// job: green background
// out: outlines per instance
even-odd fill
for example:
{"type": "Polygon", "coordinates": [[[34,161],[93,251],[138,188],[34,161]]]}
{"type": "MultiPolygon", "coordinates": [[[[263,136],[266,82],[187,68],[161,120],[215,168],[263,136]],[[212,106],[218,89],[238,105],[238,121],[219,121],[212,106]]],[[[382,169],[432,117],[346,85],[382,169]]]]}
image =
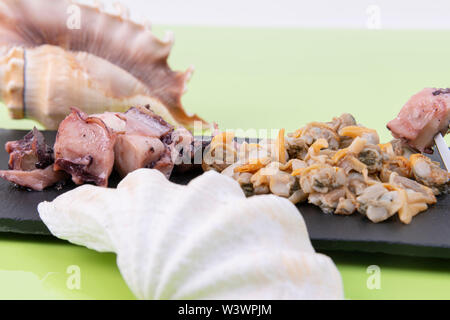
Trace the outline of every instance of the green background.
{"type": "MultiPolygon", "coordinates": [[[[383,142],[392,139],[385,126],[397,113],[410,96],[424,87],[449,87],[450,32],[440,31],[334,30],[269,29],[182,27],[157,27],[154,32],[161,36],[164,30],[169,29],[175,32],[176,39],[170,62],[173,69],[184,70],[192,64],[197,68],[183,101],[188,111],[197,113],[209,121],[216,121],[222,129],[268,129],[285,128],[292,131],[311,121],[326,121],[345,112],[350,112],[364,125],[377,129],[383,142]]],[[[101,254],[57,240],[46,238],[2,234],[0,238],[0,298],[35,298],[128,299],[133,297],[121,277],[112,254],[101,254]],[[69,276],[66,271],[70,265],[79,265],[81,272],[81,290],[69,290],[65,284],[69,276]]],[[[351,299],[450,299],[450,260],[347,252],[326,252],[333,258],[343,277],[346,298],[351,299]],[[381,269],[381,290],[369,290],[366,285],[369,275],[366,271],[369,265],[378,265],[381,269]]],[[[29,128],[34,124],[30,121],[13,121],[8,119],[6,110],[2,107],[0,111],[0,128],[29,128]]]]}

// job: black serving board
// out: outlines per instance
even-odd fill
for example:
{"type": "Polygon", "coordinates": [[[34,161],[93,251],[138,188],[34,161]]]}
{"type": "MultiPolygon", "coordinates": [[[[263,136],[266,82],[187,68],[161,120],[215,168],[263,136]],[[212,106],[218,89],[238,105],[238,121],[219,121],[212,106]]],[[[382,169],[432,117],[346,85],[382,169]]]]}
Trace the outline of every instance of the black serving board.
{"type": "MultiPolygon", "coordinates": [[[[361,215],[342,216],[325,214],[317,207],[307,204],[302,204],[298,206],[306,222],[312,242],[316,250],[342,250],[389,253],[394,254],[450,258],[450,196],[446,195],[438,197],[438,203],[432,206],[426,211],[415,217],[410,225],[404,225],[395,217],[378,224],[374,224],[361,215]]],[[[63,193],[76,187],[73,183],[68,183],[59,190],[51,188],[42,192],[27,191],[8,182],[0,179],[0,232],[5,232],[44,235],[50,235],[49,231],[40,219],[37,210],[37,205],[43,201],[51,201],[63,193]]],[[[0,147],[8,141],[21,139],[27,132],[16,130],[0,130],[0,147]]],[[[192,171],[185,173],[175,173],[171,179],[174,183],[186,184],[201,173],[201,171],[192,171]]],[[[0,151],[0,169],[7,169],[8,155],[5,151],[0,151]]],[[[43,132],[49,144],[53,143],[55,139],[55,132],[43,132]]],[[[110,180],[110,186],[115,187],[119,181],[119,177],[113,174],[110,180]]]]}

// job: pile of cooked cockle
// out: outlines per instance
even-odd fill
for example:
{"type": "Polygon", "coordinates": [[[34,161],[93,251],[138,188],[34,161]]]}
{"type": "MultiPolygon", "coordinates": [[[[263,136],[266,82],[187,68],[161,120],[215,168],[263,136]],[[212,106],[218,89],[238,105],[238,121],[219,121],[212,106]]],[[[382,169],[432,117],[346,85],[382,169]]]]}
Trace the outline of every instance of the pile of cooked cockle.
{"type": "Polygon", "coordinates": [[[397,213],[401,222],[409,224],[414,216],[427,209],[429,205],[436,203],[436,196],[447,192],[449,185],[449,174],[436,163],[421,154],[414,154],[397,139],[381,145],[376,131],[357,124],[353,116],[349,114],[344,114],[328,122],[313,122],[294,132],[286,135],[284,129],[280,130],[277,139],[263,141],[259,143],[237,143],[232,132],[225,132],[216,135],[207,149],[203,165],[204,170],[216,170],[236,180],[241,186],[247,196],[270,193],[287,198],[295,204],[306,201],[320,207],[324,212],[342,215],[349,215],[359,212],[375,223],[386,220],[397,213]]]}

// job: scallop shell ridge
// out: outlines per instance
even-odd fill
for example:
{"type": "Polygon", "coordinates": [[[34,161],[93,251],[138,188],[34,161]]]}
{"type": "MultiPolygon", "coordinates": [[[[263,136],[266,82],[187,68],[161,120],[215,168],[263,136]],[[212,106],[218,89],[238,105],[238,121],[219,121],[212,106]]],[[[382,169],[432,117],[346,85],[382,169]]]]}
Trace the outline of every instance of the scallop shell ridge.
{"type": "Polygon", "coordinates": [[[247,199],[237,183],[231,179],[215,172],[209,172],[195,179],[187,186],[176,185],[168,181],[157,170],[141,169],[130,174],[114,189],[101,189],[91,186],[82,186],[59,197],[52,202],[41,203],[38,208],[41,217],[55,236],[100,251],[116,252],[119,269],[133,293],[140,299],[339,299],[343,297],[342,283],[339,273],[330,258],[315,252],[310,242],[305,224],[297,209],[287,200],[272,195],[258,196],[247,199]]]}

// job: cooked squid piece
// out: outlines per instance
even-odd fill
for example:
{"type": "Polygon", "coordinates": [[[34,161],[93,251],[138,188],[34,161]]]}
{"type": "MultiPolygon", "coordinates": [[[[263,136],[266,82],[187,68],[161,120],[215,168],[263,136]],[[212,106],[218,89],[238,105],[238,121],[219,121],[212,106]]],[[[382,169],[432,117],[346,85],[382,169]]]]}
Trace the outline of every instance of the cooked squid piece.
{"type": "MultiPolygon", "coordinates": [[[[116,146],[114,147],[115,153],[115,168],[123,178],[129,173],[139,168],[155,168],[156,165],[166,153],[167,147],[159,138],[128,134],[118,135],[116,146]]],[[[170,175],[171,170],[168,172],[163,172],[170,175]]]]}
{"type": "Polygon", "coordinates": [[[37,191],[41,191],[48,187],[52,186],[67,179],[67,173],[59,171],[54,171],[53,164],[44,169],[37,169],[29,171],[13,170],[4,170],[0,171],[0,178],[4,179],[23,187],[31,189],[37,191]]]}
{"type": "Polygon", "coordinates": [[[438,195],[442,193],[445,194],[448,192],[450,181],[450,173],[440,167],[439,163],[433,162],[429,158],[424,156],[420,154],[415,154],[410,157],[411,168],[415,179],[424,185],[432,188],[435,194],[438,195]]]}
{"type": "Polygon", "coordinates": [[[112,171],[114,163],[114,147],[116,139],[116,134],[111,131],[99,117],[90,117],[85,113],[76,108],[72,108],[71,114],[64,119],[59,128],[54,148],[55,152],[55,170],[61,170],[69,173],[76,184],[91,183],[104,187],[108,186],[108,179],[112,171]]]}
{"type": "Polygon", "coordinates": [[[196,154],[200,158],[205,147],[202,140],[195,141],[194,137],[190,131],[183,127],[179,128],[175,129],[171,135],[171,144],[169,145],[171,154],[171,159],[174,165],[174,170],[178,173],[185,173],[189,171],[196,170],[201,170],[201,160],[196,158],[196,154]]]}
{"type": "Polygon", "coordinates": [[[133,107],[123,114],[118,114],[126,123],[125,129],[126,133],[135,134],[139,134],[148,136],[163,137],[169,134],[173,131],[173,126],[168,123],[161,117],[155,114],[150,108],[151,107],[147,105],[146,107],[133,107]]]}
{"type": "Polygon", "coordinates": [[[395,138],[398,138],[414,149],[426,153],[433,153],[432,147],[434,143],[433,137],[440,132],[444,135],[448,132],[450,121],[450,89],[426,88],[411,97],[394,120],[390,121],[387,126],[395,138]]]}
{"type": "Polygon", "coordinates": [[[156,169],[162,172],[166,177],[170,177],[175,165],[190,165],[192,158],[192,148],[194,140],[192,134],[186,129],[182,127],[176,129],[162,118],[153,112],[148,105],[144,107],[133,107],[124,113],[114,113],[110,112],[94,115],[103,120],[110,129],[117,133],[117,137],[114,148],[115,158],[115,168],[123,178],[131,172],[140,168],[149,168],[156,169]]]}
{"type": "Polygon", "coordinates": [[[44,144],[44,138],[40,132],[35,129],[20,140],[7,143],[6,148],[10,155],[10,168],[15,170],[1,173],[1,177],[23,186],[40,190],[66,177],[68,172],[76,184],[91,183],[104,187],[108,186],[108,179],[114,167],[122,177],[133,171],[142,168],[152,168],[160,171],[168,178],[171,174],[175,165],[185,165],[184,170],[189,169],[192,164],[194,138],[188,130],[182,127],[176,129],[147,107],[131,107],[126,113],[117,113],[109,112],[90,116],[76,108],[72,108],[71,113],[60,125],[56,138],[54,157],[52,148],[44,144]],[[54,171],[46,169],[54,163],[54,171]],[[46,180],[40,183],[36,182],[45,178],[46,180]],[[47,170],[35,171],[42,168],[47,170]]]}
{"type": "MultiPolygon", "coordinates": [[[[140,168],[150,168],[159,170],[169,178],[174,167],[174,161],[172,161],[172,153],[174,128],[155,113],[148,107],[133,107],[124,113],[108,113],[101,115],[96,115],[104,120],[106,125],[118,134],[114,147],[115,161],[115,168],[123,178],[131,172],[140,168]]],[[[180,143],[183,139],[187,140],[190,133],[186,130],[178,129],[175,143],[180,143]],[[183,137],[180,136],[183,131],[183,137]]],[[[193,142],[193,138],[188,143],[193,142]]],[[[180,156],[179,152],[176,156],[180,156]]]]}
{"type": "Polygon", "coordinates": [[[15,170],[28,171],[36,169],[42,169],[46,168],[53,163],[53,149],[45,143],[45,139],[41,132],[40,132],[34,127],[33,130],[26,134],[23,139],[16,141],[11,141],[6,143],[5,148],[10,155],[10,157],[8,165],[10,170],[15,170]]]}
{"type": "Polygon", "coordinates": [[[0,177],[11,182],[23,187],[32,189],[37,191],[41,191],[46,188],[66,179],[66,174],[62,172],[55,172],[53,169],[53,149],[45,143],[45,139],[41,132],[35,128],[20,140],[7,142],[5,146],[6,151],[10,154],[9,165],[9,170],[0,171],[0,177]]]}

